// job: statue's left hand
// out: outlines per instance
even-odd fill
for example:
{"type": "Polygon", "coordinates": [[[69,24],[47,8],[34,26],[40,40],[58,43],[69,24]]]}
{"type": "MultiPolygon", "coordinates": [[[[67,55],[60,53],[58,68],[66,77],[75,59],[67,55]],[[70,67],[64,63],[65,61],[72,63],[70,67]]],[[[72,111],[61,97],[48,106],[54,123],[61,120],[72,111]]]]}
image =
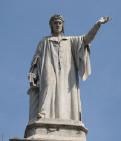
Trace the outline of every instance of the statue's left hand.
{"type": "Polygon", "coordinates": [[[112,18],[108,16],[103,16],[105,17],[101,17],[97,22],[100,24],[104,24],[111,20],[112,20],[112,18]]]}

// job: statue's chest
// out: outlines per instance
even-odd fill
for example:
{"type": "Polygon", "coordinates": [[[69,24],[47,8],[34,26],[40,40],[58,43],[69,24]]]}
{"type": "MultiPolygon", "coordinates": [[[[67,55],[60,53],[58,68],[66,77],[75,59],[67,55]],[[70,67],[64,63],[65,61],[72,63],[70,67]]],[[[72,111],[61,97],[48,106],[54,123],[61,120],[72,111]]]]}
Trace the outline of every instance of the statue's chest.
{"type": "Polygon", "coordinates": [[[50,47],[50,51],[52,58],[53,58],[55,63],[58,64],[59,68],[60,66],[60,69],[68,64],[71,60],[72,54],[71,49],[71,45],[70,40],[62,40],[60,41],[50,41],[50,43],[49,41],[50,45],[49,49],[50,47]]]}
{"type": "Polygon", "coordinates": [[[69,40],[62,40],[60,41],[50,41],[50,49],[54,55],[58,57],[58,55],[59,55],[63,56],[69,54],[67,53],[71,53],[71,45],[69,40]]]}

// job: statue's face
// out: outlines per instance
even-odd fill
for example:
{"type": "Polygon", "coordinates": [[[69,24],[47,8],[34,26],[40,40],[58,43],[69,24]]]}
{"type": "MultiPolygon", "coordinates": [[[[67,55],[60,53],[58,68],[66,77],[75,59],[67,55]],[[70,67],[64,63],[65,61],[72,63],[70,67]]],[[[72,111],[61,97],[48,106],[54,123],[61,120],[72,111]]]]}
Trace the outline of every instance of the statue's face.
{"type": "Polygon", "coordinates": [[[53,34],[58,35],[60,35],[62,32],[63,27],[63,23],[60,19],[56,19],[56,21],[55,19],[52,25],[53,30],[53,34]]]}

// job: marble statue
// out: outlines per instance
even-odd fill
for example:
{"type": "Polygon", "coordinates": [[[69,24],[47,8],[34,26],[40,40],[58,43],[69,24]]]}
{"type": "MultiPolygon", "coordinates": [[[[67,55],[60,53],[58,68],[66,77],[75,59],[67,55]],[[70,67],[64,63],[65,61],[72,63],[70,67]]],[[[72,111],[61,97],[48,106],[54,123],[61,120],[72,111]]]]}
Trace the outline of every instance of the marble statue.
{"type": "Polygon", "coordinates": [[[63,36],[64,30],[64,21],[61,15],[55,15],[50,18],[49,24],[51,29],[51,36],[45,37],[39,42],[38,46],[32,61],[30,71],[28,76],[30,84],[30,89],[27,91],[30,96],[30,102],[29,121],[25,129],[24,138],[10,138],[9,141],[86,141],[86,135],[88,130],[83,123],[81,117],[81,103],[80,98],[79,79],[79,75],[84,82],[91,73],[90,56],[90,43],[94,38],[101,25],[107,23],[112,18],[108,17],[104,17],[100,18],[88,33],[84,35],[80,36],[63,36]]]}
{"type": "Polygon", "coordinates": [[[30,95],[30,114],[29,116],[30,120],[35,118],[58,119],[72,120],[81,121],[81,103],[80,98],[79,79],[79,75],[84,82],[91,73],[90,57],[90,43],[94,38],[101,25],[107,23],[112,18],[108,17],[104,17],[100,18],[87,34],[80,36],[61,36],[64,32],[64,21],[61,15],[55,15],[50,18],[49,24],[51,29],[52,36],[44,37],[39,43],[31,64],[29,75],[30,89],[27,91],[30,95]]]}

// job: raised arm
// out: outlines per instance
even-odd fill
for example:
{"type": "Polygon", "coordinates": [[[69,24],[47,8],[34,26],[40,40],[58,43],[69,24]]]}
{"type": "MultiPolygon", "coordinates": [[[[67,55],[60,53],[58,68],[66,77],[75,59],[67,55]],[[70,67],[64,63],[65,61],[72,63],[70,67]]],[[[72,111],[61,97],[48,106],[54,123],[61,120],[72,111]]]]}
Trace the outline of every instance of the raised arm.
{"type": "Polygon", "coordinates": [[[100,18],[96,23],[86,35],[85,33],[84,40],[85,44],[87,44],[91,43],[91,42],[94,38],[102,23],[103,24],[104,24],[111,20],[111,18],[109,17],[105,17],[107,16],[100,18]]]}

